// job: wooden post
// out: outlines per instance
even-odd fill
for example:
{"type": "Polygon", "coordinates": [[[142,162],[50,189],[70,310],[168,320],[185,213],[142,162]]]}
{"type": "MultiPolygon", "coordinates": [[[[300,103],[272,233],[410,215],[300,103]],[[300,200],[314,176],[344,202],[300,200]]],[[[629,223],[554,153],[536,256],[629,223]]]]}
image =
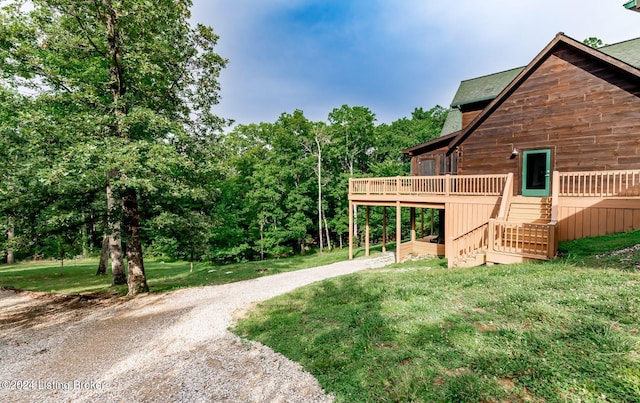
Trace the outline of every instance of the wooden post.
{"type": "Polygon", "coordinates": [[[349,247],[349,260],[353,260],[353,223],[354,219],[353,214],[353,204],[350,200],[349,203],[349,237],[348,241],[349,247]]]}
{"type": "Polygon", "coordinates": [[[454,259],[453,244],[454,238],[452,237],[448,237],[450,238],[445,241],[445,257],[447,260],[447,268],[452,268],[454,267],[454,263],[456,263],[454,259]]]}
{"type": "Polygon", "coordinates": [[[493,252],[494,250],[496,239],[495,226],[494,224],[495,220],[490,218],[489,222],[488,235],[488,245],[487,249],[489,252],[493,252]]]}
{"type": "Polygon", "coordinates": [[[382,252],[385,253],[386,251],[387,231],[387,208],[385,205],[383,208],[383,224],[382,245],[382,252]]]}
{"type": "Polygon", "coordinates": [[[552,182],[552,195],[551,218],[551,223],[557,223],[559,216],[559,211],[558,204],[560,188],[560,177],[558,171],[553,171],[552,182]]]}
{"type": "Polygon", "coordinates": [[[449,196],[451,189],[451,178],[450,174],[446,174],[445,177],[445,196],[449,196]]]}
{"type": "Polygon", "coordinates": [[[421,208],[421,238],[424,238],[425,236],[425,217],[424,208],[421,208]]]}
{"type": "Polygon", "coordinates": [[[411,207],[410,209],[411,231],[411,242],[415,242],[416,240],[416,211],[415,207],[411,207]]]}
{"type": "Polygon", "coordinates": [[[366,210],[365,229],[365,256],[370,256],[370,227],[369,223],[370,215],[370,206],[366,206],[366,210]]]}
{"type": "Polygon", "coordinates": [[[396,204],[396,263],[400,263],[401,259],[400,254],[400,249],[402,237],[401,232],[401,205],[399,201],[397,201],[396,204]]]}
{"type": "Polygon", "coordinates": [[[432,207],[430,210],[431,215],[430,232],[430,236],[433,236],[434,232],[434,210],[432,207]]]}

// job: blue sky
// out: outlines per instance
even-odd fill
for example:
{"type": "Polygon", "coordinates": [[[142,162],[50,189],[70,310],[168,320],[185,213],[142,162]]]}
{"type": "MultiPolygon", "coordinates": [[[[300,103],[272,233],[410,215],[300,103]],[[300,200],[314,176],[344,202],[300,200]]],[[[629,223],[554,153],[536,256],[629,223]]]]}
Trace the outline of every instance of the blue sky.
{"type": "Polygon", "coordinates": [[[640,36],[640,14],[623,9],[624,0],[346,0],[193,0],[193,21],[211,26],[220,37],[217,52],[231,61],[221,75],[222,99],[216,111],[219,115],[243,124],[275,121],[281,113],[301,109],[310,120],[325,121],[331,110],[344,104],[369,107],[376,115],[378,123],[388,123],[411,114],[415,107],[428,109],[438,104],[448,106],[460,81],[525,65],[530,61],[560,32],[580,41],[593,35],[610,44],[640,36]]]}

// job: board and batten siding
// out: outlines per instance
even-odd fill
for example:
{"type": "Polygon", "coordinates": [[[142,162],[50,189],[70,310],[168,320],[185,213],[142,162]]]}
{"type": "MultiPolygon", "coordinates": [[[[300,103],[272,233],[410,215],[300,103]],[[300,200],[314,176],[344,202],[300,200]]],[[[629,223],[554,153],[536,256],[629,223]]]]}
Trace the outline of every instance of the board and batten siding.
{"type": "Polygon", "coordinates": [[[615,198],[609,199],[562,197],[559,199],[558,218],[558,236],[560,241],[567,241],[587,237],[640,230],[640,198],[634,198],[625,199],[615,198]]]}
{"type": "Polygon", "coordinates": [[[531,74],[485,121],[480,124],[459,147],[459,175],[514,173],[514,193],[518,195],[521,191],[521,160],[524,149],[552,149],[552,170],[563,172],[578,171],[640,169],[640,80],[601,61],[565,46],[559,46],[531,74]],[[517,149],[519,153],[517,158],[510,159],[513,149],[517,149]]]}
{"type": "Polygon", "coordinates": [[[488,202],[478,203],[471,200],[468,202],[447,202],[445,206],[445,235],[448,241],[449,238],[456,238],[474,229],[483,224],[487,223],[490,218],[496,217],[500,206],[500,198],[496,197],[494,202],[488,202]]]}

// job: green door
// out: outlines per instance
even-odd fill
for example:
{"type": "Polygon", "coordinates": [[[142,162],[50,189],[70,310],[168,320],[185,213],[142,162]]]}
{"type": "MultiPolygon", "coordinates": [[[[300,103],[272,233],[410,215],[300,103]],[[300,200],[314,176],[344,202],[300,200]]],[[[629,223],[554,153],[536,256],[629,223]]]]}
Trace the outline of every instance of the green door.
{"type": "Polygon", "coordinates": [[[524,151],[523,156],[522,183],[522,196],[531,196],[544,197],[549,196],[550,192],[551,149],[544,149],[542,150],[532,150],[524,151]]]}

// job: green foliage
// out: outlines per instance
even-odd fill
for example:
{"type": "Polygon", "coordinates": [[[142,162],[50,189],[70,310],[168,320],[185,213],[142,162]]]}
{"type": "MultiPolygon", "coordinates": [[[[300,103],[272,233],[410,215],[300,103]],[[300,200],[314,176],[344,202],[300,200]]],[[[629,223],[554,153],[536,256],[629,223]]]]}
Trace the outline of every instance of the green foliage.
{"type": "Polygon", "coordinates": [[[599,48],[603,46],[605,46],[604,42],[600,39],[596,37],[589,37],[583,40],[584,44],[593,48],[599,48]]]}
{"type": "MultiPolygon", "coordinates": [[[[240,321],[235,330],[238,334],[262,342],[302,365],[317,377],[323,388],[339,401],[636,401],[640,398],[640,364],[636,358],[640,352],[637,324],[640,319],[640,279],[637,272],[576,266],[565,260],[540,263],[444,270],[442,260],[426,260],[402,264],[324,281],[263,303],[245,320],[240,321]]],[[[612,237],[581,241],[611,255],[620,244],[612,237]]],[[[580,258],[588,256],[568,245],[569,253],[580,258]]]]}
{"type": "MultiPolygon", "coordinates": [[[[437,106],[427,112],[417,107],[411,120],[404,118],[390,125],[374,126],[375,116],[368,108],[343,106],[329,113],[329,125],[309,121],[299,109],[291,113],[283,113],[276,122],[239,126],[222,138],[221,146],[225,150],[227,163],[225,179],[215,208],[211,257],[221,262],[270,257],[280,257],[294,253],[304,253],[309,249],[318,246],[318,149],[321,153],[321,181],[322,207],[331,235],[331,243],[340,245],[348,233],[347,194],[349,177],[358,176],[392,176],[408,174],[409,164],[401,157],[401,149],[437,136],[447,115],[445,109],[437,106]]],[[[381,221],[381,214],[377,211],[372,217],[373,227],[381,221]]]]}
{"type": "MultiPolygon", "coordinates": [[[[207,242],[210,220],[208,209],[216,197],[219,175],[215,161],[217,136],[226,122],[214,115],[213,106],[218,103],[219,73],[227,62],[213,51],[218,39],[210,27],[190,25],[190,1],[86,2],[36,0],[25,6],[22,2],[4,2],[0,12],[0,70],[7,87],[18,88],[31,95],[20,97],[3,88],[0,98],[0,117],[3,132],[11,135],[4,136],[0,148],[12,157],[0,166],[0,173],[9,185],[0,195],[0,218],[13,217],[16,229],[14,246],[24,250],[23,256],[37,252],[42,245],[59,243],[61,234],[79,234],[80,225],[97,230],[90,237],[99,245],[106,215],[105,189],[107,174],[117,199],[134,191],[147,231],[141,235],[149,245],[157,235],[157,243],[166,249],[173,245],[172,255],[192,259],[204,255],[202,242],[207,242]],[[173,232],[165,228],[168,221],[177,226],[173,232]]],[[[47,257],[51,248],[43,248],[47,257]]]]}
{"type": "MultiPolygon", "coordinates": [[[[147,252],[173,259],[205,260],[231,262],[307,253],[319,245],[318,231],[328,225],[330,242],[341,246],[347,237],[347,178],[359,175],[397,175],[409,173],[409,165],[399,150],[437,136],[444,121],[445,108],[415,109],[410,118],[403,118],[389,125],[375,125],[375,114],[364,106],[341,106],[328,113],[327,123],[309,121],[300,110],[282,114],[275,122],[237,126],[230,134],[220,131],[228,122],[214,115],[214,107],[219,101],[219,74],[228,62],[214,51],[218,38],[210,27],[189,24],[191,1],[85,2],[37,0],[26,6],[20,2],[5,2],[0,10],[0,69],[3,79],[0,91],[0,151],[7,157],[0,162],[0,214],[2,251],[12,249],[20,260],[34,255],[57,256],[49,246],[65,238],[65,244],[86,246],[81,234],[86,227],[89,245],[97,248],[107,227],[106,194],[107,179],[117,201],[125,195],[135,195],[142,225],[141,238],[147,252]],[[7,235],[9,218],[15,223],[15,237],[9,242],[7,235]],[[19,95],[17,88],[30,95],[19,95]]],[[[117,208],[108,218],[112,222],[126,219],[117,208]]],[[[125,242],[133,241],[127,233],[121,234],[125,242]]]]}

